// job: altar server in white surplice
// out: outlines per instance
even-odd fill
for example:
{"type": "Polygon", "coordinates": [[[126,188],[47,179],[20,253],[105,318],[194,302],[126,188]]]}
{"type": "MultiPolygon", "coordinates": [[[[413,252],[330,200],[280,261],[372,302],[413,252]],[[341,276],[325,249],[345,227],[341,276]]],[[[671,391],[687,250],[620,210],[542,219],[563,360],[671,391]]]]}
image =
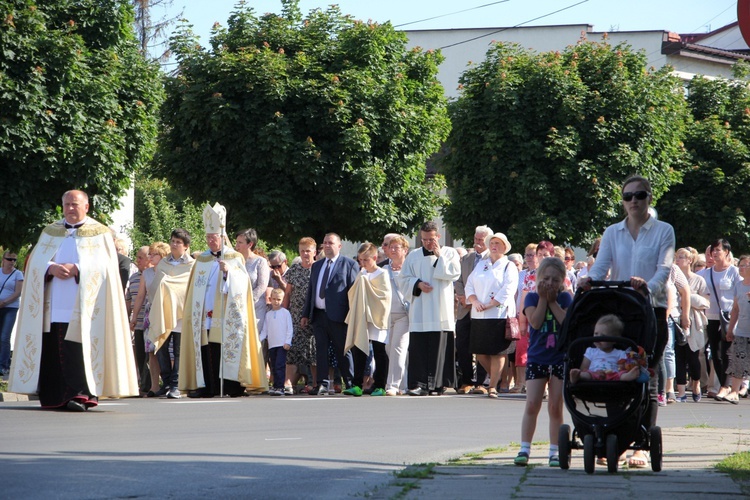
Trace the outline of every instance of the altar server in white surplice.
{"type": "Polygon", "coordinates": [[[440,394],[448,387],[453,387],[455,379],[454,345],[454,333],[455,323],[453,282],[460,277],[460,260],[457,252],[451,247],[440,247],[438,227],[434,222],[427,222],[420,228],[420,235],[423,246],[410,252],[397,279],[397,283],[406,301],[410,303],[409,314],[410,336],[408,363],[408,394],[417,396],[432,393],[440,394]]]}

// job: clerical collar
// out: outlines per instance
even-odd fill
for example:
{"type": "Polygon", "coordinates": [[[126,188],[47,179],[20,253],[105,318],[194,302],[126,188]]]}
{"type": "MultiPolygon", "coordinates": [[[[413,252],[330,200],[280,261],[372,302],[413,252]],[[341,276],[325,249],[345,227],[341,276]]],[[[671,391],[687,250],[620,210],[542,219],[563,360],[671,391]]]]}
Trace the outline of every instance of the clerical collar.
{"type": "Polygon", "coordinates": [[[64,227],[67,229],[76,229],[81,227],[85,222],[86,221],[83,221],[79,223],[73,225],[64,220],[64,227]]]}
{"type": "Polygon", "coordinates": [[[430,251],[429,251],[424,247],[422,247],[423,252],[423,256],[430,256],[434,255],[434,252],[430,251]]]}
{"type": "Polygon", "coordinates": [[[210,252],[212,256],[217,257],[215,258],[220,258],[222,253],[221,250],[217,252],[210,252]]]}

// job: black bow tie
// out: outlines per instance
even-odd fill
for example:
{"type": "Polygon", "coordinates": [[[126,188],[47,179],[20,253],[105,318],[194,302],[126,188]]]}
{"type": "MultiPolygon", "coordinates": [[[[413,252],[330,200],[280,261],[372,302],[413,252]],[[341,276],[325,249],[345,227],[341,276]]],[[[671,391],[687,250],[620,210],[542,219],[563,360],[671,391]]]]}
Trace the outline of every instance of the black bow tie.
{"type": "Polygon", "coordinates": [[[221,251],[217,251],[219,252],[211,252],[211,256],[212,254],[213,256],[218,258],[221,257],[221,251]]]}
{"type": "Polygon", "coordinates": [[[74,225],[70,224],[66,221],[64,221],[64,227],[67,229],[76,229],[80,227],[85,223],[83,222],[79,223],[74,225]]]}

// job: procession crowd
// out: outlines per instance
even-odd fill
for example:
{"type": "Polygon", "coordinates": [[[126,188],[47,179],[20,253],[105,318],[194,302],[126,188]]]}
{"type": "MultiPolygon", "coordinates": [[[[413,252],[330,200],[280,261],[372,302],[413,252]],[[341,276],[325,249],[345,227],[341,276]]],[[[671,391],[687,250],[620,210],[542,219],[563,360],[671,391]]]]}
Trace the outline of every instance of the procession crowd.
{"type": "Polygon", "coordinates": [[[526,393],[527,405],[522,426],[522,451],[515,463],[525,465],[542,400],[547,398],[550,415],[550,466],[557,462],[556,428],[562,423],[562,355],[556,340],[577,288],[589,288],[592,280],[628,280],[634,289],[650,294],[659,329],[654,380],[654,405],[700,401],[706,396],[734,404],[747,395],[750,368],[750,256],[733,257],[728,240],[716,239],[702,254],[690,247],[676,249],[673,229],[650,214],[651,191],[647,179],[632,177],[622,185],[626,219],[610,227],[590,249],[586,261],[576,262],[574,250],[543,241],[526,244],[522,253],[513,253],[506,235],[478,225],[470,250],[440,245],[439,227],[431,221],[421,225],[417,249],[401,234],[386,234],[380,247],[365,241],[354,259],[341,254],[341,238],[334,232],[326,234],[320,246],[309,236],[298,241],[299,255],[290,263],[278,249],[266,255],[258,248],[258,235],[253,228],[235,232],[232,245],[225,229],[226,211],[221,205],[207,206],[203,213],[209,251],[190,254],[191,236],[183,229],[174,229],[168,242],[158,242],[136,249],[134,271],[109,229],[88,217],[88,196],[79,190],[63,195],[64,219],[46,227],[22,271],[16,268],[16,253],[5,251],[0,279],[0,371],[10,374],[11,391],[39,394],[42,407],[84,411],[97,405],[98,396],[189,397],[239,396],[247,394],[292,395],[423,396],[443,394],[447,390],[496,398],[503,393],[526,393]],[[18,318],[17,335],[11,366],[10,333],[18,318]]]}

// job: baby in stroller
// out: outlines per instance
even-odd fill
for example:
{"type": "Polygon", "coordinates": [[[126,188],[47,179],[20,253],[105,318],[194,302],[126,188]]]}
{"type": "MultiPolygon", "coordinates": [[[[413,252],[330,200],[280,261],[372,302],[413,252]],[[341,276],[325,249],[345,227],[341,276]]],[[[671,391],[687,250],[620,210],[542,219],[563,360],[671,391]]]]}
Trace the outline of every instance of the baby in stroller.
{"type": "MultiPolygon", "coordinates": [[[[586,349],[580,368],[570,369],[570,381],[574,384],[581,380],[632,381],[636,380],[643,381],[648,380],[648,373],[642,368],[637,355],[631,350],[616,349],[614,342],[608,341],[594,342],[595,347],[590,347],[586,349]],[[642,369],[645,373],[645,380],[640,380],[642,373],[642,369]]],[[[594,328],[594,337],[604,336],[613,337],[621,337],[624,330],[624,325],[621,319],[613,314],[607,314],[598,319],[594,328]]]]}

